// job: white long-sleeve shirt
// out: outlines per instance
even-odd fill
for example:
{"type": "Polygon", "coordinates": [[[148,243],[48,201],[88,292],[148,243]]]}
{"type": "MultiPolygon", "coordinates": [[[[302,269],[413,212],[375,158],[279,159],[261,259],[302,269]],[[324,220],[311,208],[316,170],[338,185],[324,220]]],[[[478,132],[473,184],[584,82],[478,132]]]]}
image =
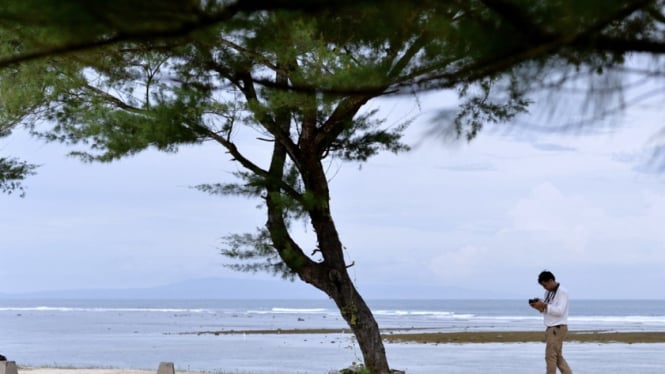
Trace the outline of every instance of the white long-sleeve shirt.
{"type": "Polygon", "coordinates": [[[544,324],[549,327],[560,325],[568,325],[569,298],[567,290],[560,285],[559,286],[554,295],[548,298],[548,296],[551,292],[547,291],[545,294],[545,298],[547,306],[544,312],[544,324]]]}

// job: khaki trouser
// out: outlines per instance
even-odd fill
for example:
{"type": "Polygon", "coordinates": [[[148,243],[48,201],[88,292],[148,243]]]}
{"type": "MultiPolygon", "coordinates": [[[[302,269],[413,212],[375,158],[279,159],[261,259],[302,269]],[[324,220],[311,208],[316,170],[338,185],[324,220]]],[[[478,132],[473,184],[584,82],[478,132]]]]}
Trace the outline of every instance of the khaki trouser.
{"type": "Polygon", "coordinates": [[[553,327],[548,327],[546,330],[546,350],[545,354],[547,374],[556,374],[557,366],[562,374],[572,374],[571,370],[563,356],[562,352],[563,342],[568,332],[568,328],[565,324],[553,327]]]}

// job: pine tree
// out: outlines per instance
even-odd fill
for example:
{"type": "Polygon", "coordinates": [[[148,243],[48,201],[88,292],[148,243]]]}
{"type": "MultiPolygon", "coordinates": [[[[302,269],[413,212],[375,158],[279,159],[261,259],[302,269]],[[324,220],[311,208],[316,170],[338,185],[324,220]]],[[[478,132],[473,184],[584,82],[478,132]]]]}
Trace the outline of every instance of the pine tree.
{"type": "MultiPolygon", "coordinates": [[[[387,128],[376,112],[364,110],[366,103],[381,96],[456,88],[462,104],[448,121],[457,136],[472,139],[485,124],[506,122],[529,107],[529,95],[542,80],[564,81],[574,76],[606,73],[623,65],[626,53],[634,51],[661,53],[665,48],[662,38],[663,4],[659,1],[501,1],[387,1],[319,2],[289,1],[188,2],[70,1],[23,0],[9,2],[0,17],[5,21],[0,27],[0,127],[6,136],[15,126],[27,126],[35,136],[78,146],[73,154],[88,162],[112,162],[150,148],[175,153],[181,145],[214,142],[238,164],[237,183],[200,185],[196,188],[212,194],[240,195],[261,200],[265,207],[267,224],[254,233],[227,235],[224,253],[235,260],[231,266],[243,271],[264,270],[305,281],[332,298],[355,335],[370,373],[390,372],[379,328],[370,310],[352,282],[344,256],[344,246],[332,216],[327,162],[361,163],[382,151],[403,152],[409,149],[400,139],[407,124],[387,128]],[[309,250],[295,239],[290,228],[297,219],[310,225],[318,246],[309,250]],[[256,146],[265,148],[270,157],[265,161],[246,150],[256,146]]],[[[13,190],[33,166],[11,159],[0,159],[0,187],[13,190]]]]}

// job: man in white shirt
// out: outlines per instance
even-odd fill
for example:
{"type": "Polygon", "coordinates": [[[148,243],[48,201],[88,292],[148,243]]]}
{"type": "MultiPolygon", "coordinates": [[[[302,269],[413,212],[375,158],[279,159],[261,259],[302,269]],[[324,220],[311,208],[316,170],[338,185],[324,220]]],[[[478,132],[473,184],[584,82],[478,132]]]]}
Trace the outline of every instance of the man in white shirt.
{"type": "Polygon", "coordinates": [[[538,283],[546,290],[544,300],[536,299],[529,302],[530,306],[544,314],[544,323],[546,327],[546,351],[545,355],[547,371],[546,374],[556,374],[557,366],[562,374],[573,374],[564,357],[562,351],[563,343],[568,331],[568,310],[569,303],[568,292],[555,280],[555,276],[550,271],[544,271],[539,274],[538,283]]]}

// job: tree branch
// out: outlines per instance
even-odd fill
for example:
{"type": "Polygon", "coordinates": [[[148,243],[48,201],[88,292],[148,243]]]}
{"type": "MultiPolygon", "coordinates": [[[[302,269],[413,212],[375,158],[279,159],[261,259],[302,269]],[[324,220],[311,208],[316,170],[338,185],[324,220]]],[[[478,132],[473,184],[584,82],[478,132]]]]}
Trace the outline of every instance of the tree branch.
{"type": "MultiPolygon", "coordinates": [[[[217,142],[226,148],[233,157],[235,161],[239,162],[243,167],[257,175],[266,179],[270,178],[269,172],[263,169],[244,156],[238,149],[234,143],[226,139],[210,129],[200,125],[196,130],[201,133],[217,142]]],[[[302,201],[303,195],[286,183],[280,180],[280,188],[296,201],[302,201]]]]}
{"type": "Polygon", "coordinates": [[[238,52],[250,57],[255,61],[258,61],[266,67],[276,72],[278,71],[278,67],[273,63],[262,55],[260,54],[245,48],[225,39],[221,38],[220,43],[237,51],[238,52]]]}
{"type": "Polygon", "coordinates": [[[524,9],[508,1],[500,0],[480,0],[486,7],[494,12],[504,21],[506,21],[512,25],[523,37],[532,42],[541,42],[553,39],[553,35],[545,32],[530,21],[530,17],[524,11],[524,9]]]}
{"type": "Polygon", "coordinates": [[[590,38],[589,40],[577,42],[581,45],[588,46],[598,51],[611,51],[616,53],[639,52],[644,52],[648,53],[661,54],[665,53],[665,40],[656,40],[636,39],[630,40],[601,36],[590,38]]]}
{"type": "Polygon", "coordinates": [[[91,91],[96,95],[100,97],[109,102],[117,107],[127,111],[139,114],[145,114],[145,111],[139,108],[130,105],[126,103],[120,99],[96,87],[86,84],[85,88],[91,91]]]}
{"type": "Polygon", "coordinates": [[[335,109],[318,131],[314,141],[319,152],[324,152],[328,147],[345,128],[341,125],[341,121],[351,118],[355,115],[362,106],[375,96],[367,95],[369,96],[357,96],[346,98],[339,103],[335,109]]]}
{"type": "MultiPolygon", "coordinates": [[[[431,75],[415,81],[407,82],[401,86],[417,85],[423,90],[442,88],[450,88],[464,81],[469,82],[475,81],[481,78],[496,75],[524,62],[541,58],[560,50],[567,46],[585,47],[594,48],[593,42],[601,43],[605,42],[609,43],[615,41],[621,45],[621,40],[617,40],[610,37],[590,37],[611,23],[623,19],[646,5],[650,0],[636,1],[593,23],[579,33],[557,35],[553,40],[534,44],[530,43],[509,49],[497,55],[489,56],[467,65],[456,71],[431,75]],[[431,86],[423,88],[429,82],[435,82],[431,86]]],[[[642,42],[633,44],[634,48],[640,47],[646,51],[650,49],[658,52],[659,46],[655,43],[642,42]]],[[[433,72],[443,67],[434,64],[428,69],[433,72]]],[[[616,50],[627,52],[632,51],[625,48],[621,49],[619,45],[616,50]]],[[[426,71],[420,71],[418,75],[426,74],[426,71]]],[[[631,43],[625,43],[626,48],[631,43]]]]}
{"type": "Polygon", "coordinates": [[[201,16],[196,22],[185,22],[176,27],[156,30],[151,29],[132,33],[118,32],[108,37],[95,40],[89,40],[46,48],[9,57],[0,59],[0,68],[4,68],[39,59],[95,49],[125,42],[175,38],[185,36],[196,30],[208,27],[215,24],[229,19],[240,11],[237,4],[228,6],[223,10],[216,14],[208,16],[201,16]]]}
{"type": "Polygon", "coordinates": [[[238,0],[225,6],[213,14],[206,14],[200,11],[196,20],[188,22],[182,22],[172,28],[156,29],[149,29],[133,32],[110,32],[110,36],[61,45],[54,46],[0,59],[0,68],[3,68],[48,57],[63,55],[95,49],[125,42],[130,42],[159,39],[168,39],[182,37],[190,34],[195,31],[206,28],[230,19],[241,12],[248,13],[276,10],[296,10],[308,12],[313,12],[333,6],[351,5],[361,3],[371,3],[372,0],[238,0]]]}

